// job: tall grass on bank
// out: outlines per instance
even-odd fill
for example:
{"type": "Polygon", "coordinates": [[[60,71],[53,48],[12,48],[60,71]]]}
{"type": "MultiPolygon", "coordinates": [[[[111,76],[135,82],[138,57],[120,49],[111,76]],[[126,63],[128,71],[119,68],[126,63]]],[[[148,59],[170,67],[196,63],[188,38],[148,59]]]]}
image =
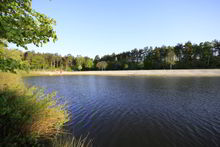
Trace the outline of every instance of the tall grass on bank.
{"type": "Polygon", "coordinates": [[[66,135],[60,135],[62,136],[58,136],[53,142],[52,147],[92,147],[92,140],[89,140],[86,136],[85,138],[79,137],[81,138],[77,139],[74,137],[66,135]]]}
{"type": "Polygon", "coordinates": [[[55,93],[45,95],[42,91],[36,88],[26,88],[18,75],[9,73],[4,73],[0,72],[0,146],[39,146],[39,140],[49,140],[54,138],[58,134],[62,133],[62,127],[64,123],[68,121],[68,115],[67,111],[63,109],[64,107],[63,105],[59,105],[55,99],[55,93]]]}

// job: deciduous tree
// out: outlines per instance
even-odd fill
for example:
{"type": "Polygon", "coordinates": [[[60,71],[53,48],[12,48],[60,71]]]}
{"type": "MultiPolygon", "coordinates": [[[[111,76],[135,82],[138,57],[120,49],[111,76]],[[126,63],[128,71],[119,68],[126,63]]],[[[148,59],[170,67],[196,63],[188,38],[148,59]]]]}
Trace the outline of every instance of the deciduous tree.
{"type": "Polygon", "coordinates": [[[101,70],[107,69],[106,68],[108,64],[106,63],[108,62],[103,61],[99,62],[96,64],[96,66],[97,68],[101,70]]]}
{"type": "Polygon", "coordinates": [[[32,7],[32,0],[0,0],[0,39],[2,39],[7,40],[9,43],[13,43],[26,49],[27,49],[27,44],[31,44],[32,43],[37,46],[41,46],[45,43],[49,42],[51,38],[54,42],[55,41],[57,40],[57,36],[55,31],[54,31],[53,27],[56,23],[54,19],[50,18],[43,14],[35,11],[32,7]]]}

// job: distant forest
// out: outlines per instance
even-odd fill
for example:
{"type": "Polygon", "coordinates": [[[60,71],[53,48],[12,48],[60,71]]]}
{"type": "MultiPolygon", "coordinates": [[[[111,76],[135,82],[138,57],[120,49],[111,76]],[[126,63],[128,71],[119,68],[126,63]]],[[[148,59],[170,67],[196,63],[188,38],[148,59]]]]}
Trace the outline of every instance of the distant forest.
{"type": "Polygon", "coordinates": [[[117,54],[106,55],[102,57],[96,55],[94,59],[88,57],[84,57],[79,55],[75,57],[70,54],[63,56],[58,54],[44,53],[36,53],[33,51],[22,52],[22,51],[14,49],[9,49],[1,43],[0,50],[0,70],[4,71],[8,71],[16,69],[29,70],[63,70],[70,71],[103,70],[129,70],[152,69],[181,69],[216,68],[220,68],[220,41],[216,40],[210,42],[202,42],[198,44],[193,44],[189,41],[184,44],[178,44],[175,46],[147,47],[142,48],[144,49],[133,49],[133,50],[117,54]]]}

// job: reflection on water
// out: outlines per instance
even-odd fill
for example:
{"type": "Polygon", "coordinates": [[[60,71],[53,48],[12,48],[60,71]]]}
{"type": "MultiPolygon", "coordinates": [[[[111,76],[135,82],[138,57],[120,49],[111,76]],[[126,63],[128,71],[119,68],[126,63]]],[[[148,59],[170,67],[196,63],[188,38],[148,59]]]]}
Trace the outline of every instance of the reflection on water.
{"type": "Polygon", "coordinates": [[[89,132],[89,137],[93,139],[94,145],[100,147],[176,147],[207,146],[214,147],[220,146],[220,78],[202,78],[196,77],[192,78],[164,77],[116,77],[94,76],[59,76],[57,77],[33,77],[25,78],[25,81],[32,85],[37,85],[46,88],[46,92],[50,92],[54,90],[58,91],[58,96],[63,96],[69,105],[69,109],[72,114],[72,118],[68,125],[68,129],[76,136],[87,135],[89,132]]]}

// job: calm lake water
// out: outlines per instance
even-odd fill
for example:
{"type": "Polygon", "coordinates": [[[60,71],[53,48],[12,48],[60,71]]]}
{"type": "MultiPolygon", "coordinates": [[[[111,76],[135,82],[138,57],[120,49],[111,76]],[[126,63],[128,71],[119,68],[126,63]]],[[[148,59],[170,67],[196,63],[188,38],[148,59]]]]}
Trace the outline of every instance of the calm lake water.
{"type": "Polygon", "coordinates": [[[48,77],[31,77],[23,79],[29,84],[40,86],[45,88],[46,92],[57,91],[59,96],[63,96],[63,100],[68,102],[68,108],[72,115],[71,121],[68,124],[68,128],[76,137],[88,135],[93,141],[95,147],[220,147],[220,78],[214,77],[205,77],[201,78],[197,77],[188,78],[168,77],[118,77],[96,76],[60,76],[48,77]]]}

